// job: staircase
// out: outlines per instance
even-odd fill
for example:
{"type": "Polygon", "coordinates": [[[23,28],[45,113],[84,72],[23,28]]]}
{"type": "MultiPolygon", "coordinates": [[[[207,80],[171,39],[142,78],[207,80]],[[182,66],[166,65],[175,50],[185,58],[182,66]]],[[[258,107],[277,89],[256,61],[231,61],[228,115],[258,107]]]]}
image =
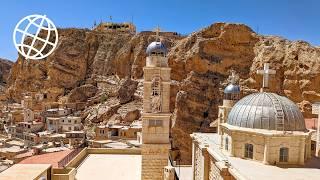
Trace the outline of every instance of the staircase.
{"type": "Polygon", "coordinates": [[[284,112],[281,104],[279,99],[274,95],[272,94],[273,95],[268,95],[271,99],[275,109],[276,117],[275,115],[276,119],[276,130],[279,131],[284,131],[284,112]]]}

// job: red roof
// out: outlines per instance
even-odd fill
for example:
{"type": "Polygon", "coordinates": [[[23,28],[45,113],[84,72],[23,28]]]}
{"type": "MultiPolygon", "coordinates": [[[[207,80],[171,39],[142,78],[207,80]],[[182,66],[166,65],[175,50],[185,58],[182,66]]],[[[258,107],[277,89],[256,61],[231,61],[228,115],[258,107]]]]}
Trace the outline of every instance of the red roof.
{"type": "Polygon", "coordinates": [[[53,168],[58,168],[58,162],[68,155],[73,150],[64,150],[66,151],[61,151],[57,152],[49,153],[38,155],[33,156],[25,159],[18,163],[21,164],[51,164],[53,168]]]}
{"type": "Polygon", "coordinates": [[[307,118],[309,119],[305,119],[306,128],[309,129],[317,129],[317,126],[318,118],[307,118]]]}

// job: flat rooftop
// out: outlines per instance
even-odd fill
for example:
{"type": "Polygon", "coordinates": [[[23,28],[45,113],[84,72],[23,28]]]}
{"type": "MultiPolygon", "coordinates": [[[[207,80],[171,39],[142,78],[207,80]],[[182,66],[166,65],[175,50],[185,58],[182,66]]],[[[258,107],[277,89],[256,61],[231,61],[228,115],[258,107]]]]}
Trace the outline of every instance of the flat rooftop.
{"type": "Polygon", "coordinates": [[[98,179],[119,180],[141,180],[141,165],[142,159],[141,155],[117,154],[89,154],[82,162],[77,169],[76,180],[98,179]]]}
{"type": "Polygon", "coordinates": [[[58,168],[59,167],[58,162],[68,155],[68,154],[72,152],[72,150],[66,150],[64,151],[49,153],[38,155],[33,156],[25,159],[18,163],[21,164],[51,164],[54,168],[58,168]]]}
{"type": "Polygon", "coordinates": [[[209,145],[209,151],[213,152],[218,161],[223,161],[227,160],[231,164],[230,171],[240,175],[246,179],[255,180],[255,179],[264,180],[281,180],[285,179],[296,180],[313,180],[320,179],[320,158],[313,157],[306,162],[304,166],[296,167],[286,167],[284,168],[276,166],[268,165],[263,164],[263,163],[251,160],[247,160],[235,157],[231,157],[224,155],[220,149],[220,141],[221,139],[219,135],[215,133],[192,133],[197,136],[195,137],[202,142],[200,143],[205,143],[209,145]]]}
{"type": "Polygon", "coordinates": [[[192,180],[193,173],[192,166],[176,166],[174,167],[175,169],[175,173],[176,171],[178,178],[179,176],[179,180],[192,180]]]}
{"type": "Polygon", "coordinates": [[[9,180],[29,180],[40,178],[39,175],[48,170],[51,166],[50,164],[16,164],[1,173],[0,174],[0,179],[9,180]]]}

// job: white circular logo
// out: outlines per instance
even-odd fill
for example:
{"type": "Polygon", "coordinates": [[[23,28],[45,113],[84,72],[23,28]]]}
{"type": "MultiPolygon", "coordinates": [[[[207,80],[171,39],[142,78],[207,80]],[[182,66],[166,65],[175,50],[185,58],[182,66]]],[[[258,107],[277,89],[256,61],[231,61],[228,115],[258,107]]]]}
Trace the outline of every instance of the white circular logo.
{"type": "Polygon", "coordinates": [[[17,24],[14,30],[13,37],[14,44],[18,52],[27,59],[39,60],[45,58],[51,54],[57,46],[58,40],[58,32],[53,22],[44,15],[29,15],[20,20],[17,24]]]}

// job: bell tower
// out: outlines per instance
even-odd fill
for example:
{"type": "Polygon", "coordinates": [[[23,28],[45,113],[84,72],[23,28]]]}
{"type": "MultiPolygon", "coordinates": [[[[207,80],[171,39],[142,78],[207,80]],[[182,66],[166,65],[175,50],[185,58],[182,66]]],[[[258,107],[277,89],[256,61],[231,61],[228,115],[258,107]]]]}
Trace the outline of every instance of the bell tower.
{"type": "Polygon", "coordinates": [[[157,34],[157,40],[149,44],[146,51],[147,55],[146,62],[146,66],[143,68],[144,72],[144,88],[142,124],[142,180],[152,180],[163,179],[164,167],[168,165],[168,161],[170,145],[169,134],[171,112],[169,108],[170,102],[170,83],[171,81],[170,76],[171,68],[168,67],[168,60],[166,56],[167,50],[163,43],[159,39],[159,28],[157,34]]]}
{"type": "Polygon", "coordinates": [[[228,116],[229,113],[234,104],[240,99],[240,86],[236,84],[236,80],[237,78],[234,70],[233,72],[232,70],[231,74],[228,79],[230,83],[229,84],[224,90],[223,106],[219,106],[218,123],[218,133],[221,134],[220,125],[220,124],[225,123],[226,123],[228,116]]]}

